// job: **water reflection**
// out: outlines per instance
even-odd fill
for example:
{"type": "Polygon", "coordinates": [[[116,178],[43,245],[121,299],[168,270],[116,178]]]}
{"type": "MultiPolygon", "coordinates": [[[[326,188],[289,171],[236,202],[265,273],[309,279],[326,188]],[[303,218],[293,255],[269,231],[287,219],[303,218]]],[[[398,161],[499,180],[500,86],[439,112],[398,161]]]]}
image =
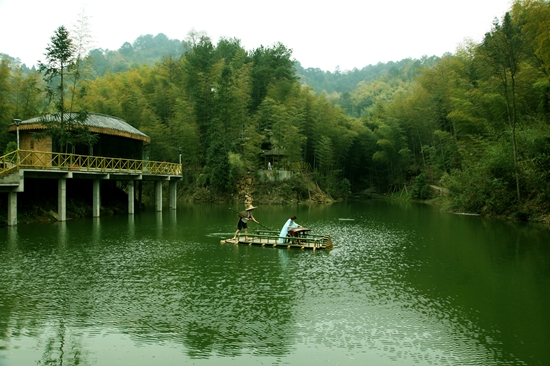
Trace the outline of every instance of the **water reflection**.
{"type": "Polygon", "coordinates": [[[128,237],[129,241],[132,241],[135,237],[135,217],[132,213],[132,215],[128,215],[128,237]]]}
{"type": "Polygon", "coordinates": [[[58,228],[58,240],[57,242],[59,251],[61,252],[65,250],[67,243],[67,222],[58,222],[54,225],[58,228]]]}
{"type": "Polygon", "coordinates": [[[41,356],[41,364],[46,365],[76,365],[87,364],[88,357],[84,347],[83,340],[78,334],[74,334],[66,324],[64,320],[60,319],[56,324],[50,324],[45,326],[44,331],[44,337],[45,339],[43,352],[41,356]]]}
{"type": "Polygon", "coordinates": [[[9,251],[13,251],[17,248],[18,236],[18,230],[17,226],[10,226],[6,228],[7,234],[7,238],[6,243],[7,241],[7,247],[9,251]]]}
{"type": "Polygon", "coordinates": [[[161,212],[156,212],[156,220],[155,224],[157,233],[157,238],[162,238],[163,236],[163,213],[161,212]]]}
{"type": "Polygon", "coordinates": [[[549,317],[546,311],[550,296],[547,232],[534,232],[482,221],[478,218],[444,215],[427,207],[386,203],[371,203],[367,206],[337,205],[320,207],[262,208],[260,221],[273,226],[285,220],[290,210],[315,231],[332,233],[336,249],[316,252],[219,244],[221,239],[233,234],[234,220],[225,207],[184,206],[175,216],[169,212],[40,226],[18,231],[21,227],[7,228],[2,234],[8,239],[0,245],[0,356],[14,364],[109,364],[109,356],[124,344],[127,354],[116,353],[124,363],[145,364],[154,356],[159,365],[176,365],[190,360],[213,364],[229,360],[239,365],[260,363],[313,365],[321,362],[406,365],[541,365],[550,356],[547,350],[549,317]]]}
{"type": "Polygon", "coordinates": [[[176,225],[177,223],[177,211],[172,209],[169,212],[170,218],[170,222],[172,225],[176,225]]]}
{"type": "Polygon", "coordinates": [[[92,225],[92,246],[96,246],[100,244],[102,236],[101,235],[101,218],[97,217],[91,219],[92,225]]]}

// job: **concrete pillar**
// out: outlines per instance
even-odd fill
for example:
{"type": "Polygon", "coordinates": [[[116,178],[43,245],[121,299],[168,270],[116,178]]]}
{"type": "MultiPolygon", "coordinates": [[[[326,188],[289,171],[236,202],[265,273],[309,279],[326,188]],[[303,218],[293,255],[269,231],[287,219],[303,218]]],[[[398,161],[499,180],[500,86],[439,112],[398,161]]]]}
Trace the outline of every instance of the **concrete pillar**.
{"type": "Polygon", "coordinates": [[[174,211],[177,207],[177,181],[170,181],[169,184],[169,207],[174,211]]]}
{"type": "Polygon", "coordinates": [[[17,225],[17,192],[9,192],[8,195],[8,210],[7,225],[9,226],[13,226],[17,225]]]}
{"type": "Polygon", "coordinates": [[[156,181],[155,184],[155,207],[157,212],[163,211],[162,210],[162,181],[156,181]]]}
{"type": "Polygon", "coordinates": [[[101,198],[100,185],[101,187],[100,180],[98,179],[94,179],[93,182],[93,196],[92,209],[93,217],[100,217],[101,198]]]}
{"type": "Polygon", "coordinates": [[[58,180],[58,221],[66,221],[67,216],[66,213],[66,190],[67,182],[66,178],[62,178],[58,180]]]}
{"type": "Polygon", "coordinates": [[[130,180],[127,187],[128,189],[128,214],[133,215],[135,212],[135,200],[134,185],[134,181],[130,180]]]}

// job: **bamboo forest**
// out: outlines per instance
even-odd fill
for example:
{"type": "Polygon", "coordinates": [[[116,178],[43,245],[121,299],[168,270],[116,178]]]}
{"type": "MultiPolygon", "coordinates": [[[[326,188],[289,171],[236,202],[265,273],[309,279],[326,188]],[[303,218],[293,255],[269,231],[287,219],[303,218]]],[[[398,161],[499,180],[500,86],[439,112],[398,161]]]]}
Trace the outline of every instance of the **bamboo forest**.
{"type": "MultiPolygon", "coordinates": [[[[285,185],[285,194],[299,201],[308,198],[311,184],[334,200],[345,200],[358,195],[372,193],[422,200],[438,199],[444,210],[543,222],[550,220],[550,4],[544,0],[521,0],[513,3],[507,13],[496,19],[480,42],[465,40],[454,53],[369,65],[361,69],[327,71],[302,67],[290,49],[281,43],[245,50],[237,38],[221,38],[216,44],[205,34],[191,31],[185,41],[169,39],[162,34],[142,36],[116,50],[86,49],[86,27],[69,33],[74,48],[73,59],[65,80],[65,109],[117,116],[151,137],[150,160],[178,162],[180,158],[183,166],[182,194],[212,201],[236,196],[251,174],[266,168],[265,151],[276,152],[280,157],[273,169],[287,169],[298,173],[285,185]],[[211,192],[207,199],[199,194],[205,190],[211,192]]],[[[27,119],[54,112],[57,108],[47,89],[50,82],[39,68],[28,68],[13,55],[0,55],[0,152],[5,153],[15,150],[15,136],[7,130],[14,119],[27,119]]]]}

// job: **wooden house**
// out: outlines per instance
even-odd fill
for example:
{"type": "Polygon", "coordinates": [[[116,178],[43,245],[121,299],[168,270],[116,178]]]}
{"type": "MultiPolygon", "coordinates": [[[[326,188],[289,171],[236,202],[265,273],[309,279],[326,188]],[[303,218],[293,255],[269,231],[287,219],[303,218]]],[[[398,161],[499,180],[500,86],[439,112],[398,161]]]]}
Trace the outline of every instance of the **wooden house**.
{"type": "MultiPolygon", "coordinates": [[[[83,125],[88,127],[89,131],[98,135],[99,139],[93,146],[79,145],[71,146],[71,151],[67,152],[82,155],[87,155],[142,160],[148,160],[148,147],[151,138],[121,119],[116,117],[101,114],[89,113],[87,118],[83,125]]],[[[45,131],[46,127],[44,121],[54,121],[55,115],[47,115],[42,117],[38,117],[22,121],[17,125],[12,123],[9,127],[9,131],[13,133],[19,133],[19,150],[50,152],[60,152],[58,142],[50,136],[46,135],[41,137],[37,133],[45,131]]],[[[63,118],[68,119],[75,115],[71,113],[66,113],[63,118]]]]}

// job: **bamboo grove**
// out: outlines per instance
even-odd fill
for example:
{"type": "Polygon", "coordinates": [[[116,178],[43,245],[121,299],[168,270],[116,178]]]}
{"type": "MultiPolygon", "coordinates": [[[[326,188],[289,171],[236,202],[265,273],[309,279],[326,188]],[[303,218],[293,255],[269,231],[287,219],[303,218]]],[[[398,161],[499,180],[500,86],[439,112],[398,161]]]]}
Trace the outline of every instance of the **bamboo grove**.
{"type": "MultiPolygon", "coordinates": [[[[292,51],[281,44],[246,51],[237,39],[221,39],[216,45],[206,36],[191,39],[181,57],[167,56],[154,64],[135,64],[127,70],[96,75],[90,65],[70,91],[74,94],[73,108],[122,118],[151,137],[150,159],[177,161],[181,151],[186,185],[205,186],[220,194],[231,193],[241,179],[263,167],[262,151],[273,150],[284,152],[283,165],[289,167],[309,167],[317,184],[335,198],[346,197],[348,193],[368,190],[386,193],[405,191],[415,199],[433,198],[435,185],[448,194],[444,199],[447,209],[476,213],[512,216],[519,219],[539,219],[548,214],[550,195],[550,4],[547,0],[523,0],[514,2],[507,14],[496,20],[481,42],[466,41],[452,54],[418,60],[405,60],[387,69],[374,79],[360,81],[344,92],[341,87],[327,92],[305,84],[315,70],[303,70],[292,58],[292,51]]],[[[5,57],[0,65],[0,148],[8,146],[13,137],[4,132],[13,118],[30,118],[49,111],[51,107],[41,91],[45,87],[39,72],[24,73],[5,57]]],[[[359,70],[341,73],[320,73],[340,80],[359,70]]]]}

